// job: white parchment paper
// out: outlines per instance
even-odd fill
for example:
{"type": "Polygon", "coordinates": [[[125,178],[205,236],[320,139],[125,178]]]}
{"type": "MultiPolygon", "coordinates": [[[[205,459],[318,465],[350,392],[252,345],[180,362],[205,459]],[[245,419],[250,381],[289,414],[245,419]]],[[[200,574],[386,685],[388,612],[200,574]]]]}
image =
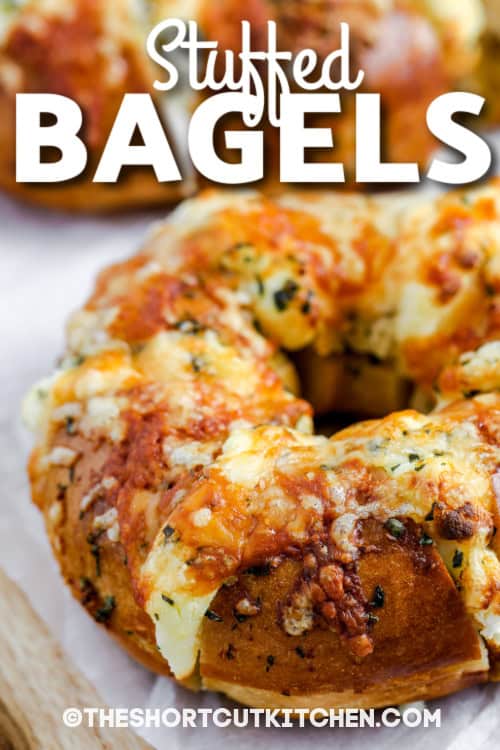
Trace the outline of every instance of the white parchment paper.
{"type": "MultiPolygon", "coordinates": [[[[63,323],[71,311],[85,301],[99,268],[128,256],[137,248],[152,221],[163,217],[158,213],[96,219],[68,217],[20,205],[0,195],[0,565],[27,593],[32,603],[70,655],[112,707],[191,707],[229,705],[222,697],[211,694],[193,695],[166,679],[156,678],[129,659],[73,600],[62,583],[48,546],[39,513],[31,504],[24,468],[32,437],[23,429],[19,415],[22,396],[33,382],[49,373],[63,345],[63,323]]],[[[296,750],[332,747],[341,750],[408,748],[431,750],[487,750],[500,747],[500,686],[489,685],[475,688],[429,705],[442,708],[442,726],[438,729],[311,729],[236,729],[194,728],[142,730],[142,735],[158,749],[209,750],[225,745],[254,750],[257,743],[273,750],[296,750]]]]}

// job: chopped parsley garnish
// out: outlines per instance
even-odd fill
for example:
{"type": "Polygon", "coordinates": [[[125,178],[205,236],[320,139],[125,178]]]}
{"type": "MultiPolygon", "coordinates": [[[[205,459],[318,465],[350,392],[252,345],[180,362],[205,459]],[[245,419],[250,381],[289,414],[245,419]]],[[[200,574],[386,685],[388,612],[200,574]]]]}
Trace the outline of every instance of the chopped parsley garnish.
{"type": "Polygon", "coordinates": [[[195,373],[199,373],[202,371],[205,364],[204,360],[200,357],[196,356],[192,356],[191,360],[192,368],[195,373]]]}
{"type": "Polygon", "coordinates": [[[235,610],[233,610],[233,614],[238,623],[243,623],[247,621],[248,617],[248,615],[241,614],[239,613],[235,610]]]}
{"type": "Polygon", "coordinates": [[[165,539],[168,540],[172,537],[175,532],[175,529],[169,525],[168,525],[164,527],[163,532],[165,539]]]}
{"type": "Polygon", "coordinates": [[[288,280],[282,288],[274,293],[274,300],[277,310],[281,312],[285,311],[298,292],[299,286],[292,280],[288,280]]]}
{"type": "Polygon", "coordinates": [[[275,663],[275,659],[273,655],[268,655],[266,659],[266,672],[268,672],[275,663]]]}
{"type": "Polygon", "coordinates": [[[380,585],[376,585],[371,603],[371,606],[375,608],[383,608],[385,601],[385,594],[384,590],[380,585]]]}
{"type": "Polygon", "coordinates": [[[427,515],[425,517],[425,521],[433,521],[434,519],[434,512],[436,503],[434,502],[431,507],[431,509],[427,515]]]}
{"type": "Polygon", "coordinates": [[[433,545],[433,540],[430,536],[425,533],[423,533],[422,537],[421,537],[419,542],[421,546],[428,546],[433,545]]]}
{"type": "Polygon", "coordinates": [[[205,617],[211,621],[216,622],[223,622],[223,618],[215,612],[209,609],[205,612],[205,617]]]}
{"type": "Polygon", "coordinates": [[[82,593],[81,604],[86,607],[86,606],[94,602],[98,599],[98,594],[92,582],[89,578],[85,577],[80,577],[80,584],[79,588],[82,593]]]}
{"type": "Polygon", "coordinates": [[[401,521],[396,518],[389,518],[384,525],[386,529],[394,538],[399,539],[405,532],[405,526],[401,521]]]}
{"type": "Polygon", "coordinates": [[[205,330],[204,326],[198,321],[195,319],[187,318],[178,322],[175,327],[179,330],[184,333],[193,334],[197,334],[205,330]]]}
{"type": "Polygon", "coordinates": [[[69,436],[73,436],[76,432],[76,428],[75,421],[73,417],[70,416],[66,418],[65,424],[65,428],[66,432],[69,436]]]}
{"type": "Polygon", "coordinates": [[[94,557],[95,561],[96,571],[96,576],[99,577],[101,576],[101,570],[100,549],[98,544],[98,540],[103,531],[98,531],[100,532],[88,534],[87,541],[90,547],[90,554],[94,557]]]}
{"type": "Polygon", "coordinates": [[[464,392],[464,398],[469,399],[473,398],[481,394],[481,390],[475,389],[464,392]]]}
{"type": "Polygon", "coordinates": [[[463,562],[463,552],[460,550],[456,549],[454,553],[452,564],[453,568],[459,568],[462,566],[463,562]]]}
{"type": "Polygon", "coordinates": [[[104,624],[108,623],[116,607],[116,601],[114,596],[106,596],[104,600],[103,605],[98,609],[96,611],[94,616],[96,621],[104,624]]]}

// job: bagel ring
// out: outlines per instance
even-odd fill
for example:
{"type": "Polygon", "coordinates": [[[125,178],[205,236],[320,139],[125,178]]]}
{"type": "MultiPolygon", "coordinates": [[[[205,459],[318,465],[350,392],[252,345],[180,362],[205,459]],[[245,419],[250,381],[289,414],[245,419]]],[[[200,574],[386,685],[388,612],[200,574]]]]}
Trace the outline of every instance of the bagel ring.
{"type": "Polygon", "coordinates": [[[322,193],[284,195],[273,200],[256,193],[208,192],[181,205],[166,222],[155,227],[140,254],[103,272],[90,301],[69,323],[66,351],[55,374],[31,390],[24,405],[25,419],[38,435],[29,468],[34,501],[42,511],[56,558],[75,597],[133,656],[159,674],[171,674],[187,686],[219,690],[246,704],[271,707],[371,707],[443,695],[500,675],[500,577],[498,520],[500,491],[500,181],[473,190],[448,194],[438,199],[322,193]],[[348,427],[329,438],[312,434],[312,406],[300,396],[294,358],[314,358],[322,409],[375,412],[391,403],[399,411],[348,427]],[[430,414],[407,408],[410,400],[430,405],[430,414]]]}

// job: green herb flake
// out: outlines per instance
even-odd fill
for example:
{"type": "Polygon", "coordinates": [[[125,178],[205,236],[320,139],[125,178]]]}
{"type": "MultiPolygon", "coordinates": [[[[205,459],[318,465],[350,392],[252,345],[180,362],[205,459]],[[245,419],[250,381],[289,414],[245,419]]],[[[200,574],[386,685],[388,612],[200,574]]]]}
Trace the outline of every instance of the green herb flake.
{"type": "Polygon", "coordinates": [[[431,507],[431,509],[427,515],[425,517],[425,521],[427,521],[429,522],[434,520],[434,512],[436,504],[435,502],[434,502],[431,507]]]}
{"type": "Polygon", "coordinates": [[[375,608],[383,608],[385,601],[385,594],[384,590],[381,586],[377,584],[374,591],[373,597],[371,602],[371,606],[375,608]]]}
{"type": "Polygon", "coordinates": [[[163,532],[165,539],[168,540],[172,537],[175,532],[175,529],[169,525],[168,525],[164,527],[163,532]]]}
{"type": "Polygon", "coordinates": [[[481,390],[475,389],[471,389],[473,390],[465,391],[463,394],[464,398],[467,399],[471,399],[481,394],[481,390]]]}
{"type": "Polygon", "coordinates": [[[424,533],[423,534],[421,538],[420,537],[419,544],[422,546],[429,546],[433,545],[433,540],[428,534],[424,533]]]}
{"type": "Polygon", "coordinates": [[[205,617],[211,621],[216,622],[223,622],[223,618],[215,612],[209,609],[205,612],[205,617]]]}
{"type": "Polygon", "coordinates": [[[239,613],[235,610],[233,610],[233,615],[239,624],[246,622],[248,619],[248,615],[241,614],[239,613]]]}
{"type": "Polygon", "coordinates": [[[292,280],[288,280],[282,288],[274,293],[274,302],[277,310],[281,312],[285,311],[298,292],[299,286],[292,280]]]}
{"type": "Polygon", "coordinates": [[[196,356],[192,356],[191,358],[191,362],[192,368],[195,373],[200,373],[203,369],[205,364],[204,360],[200,357],[196,356]]]}
{"type": "Polygon", "coordinates": [[[390,518],[385,522],[384,526],[391,536],[397,539],[401,538],[404,534],[406,529],[404,525],[401,521],[396,518],[390,518]]]}
{"type": "Polygon", "coordinates": [[[97,622],[104,624],[108,623],[116,607],[116,601],[114,596],[106,596],[104,600],[103,604],[100,608],[96,610],[94,617],[97,622]]]}
{"type": "Polygon", "coordinates": [[[463,558],[464,556],[462,551],[457,549],[456,549],[453,556],[452,565],[454,569],[459,568],[462,566],[463,562],[463,558]]]}
{"type": "Polygon", "coordinates": [[[74,418],[70,416],[66,418],[65,425],[65,430],[68,435],[71,436],[75,435],[76,431],[76,427],[74,418]]]}
{"type": "Polygon", "coordinates": [[[175,328],[183,333],[195,335],[205,330],[203,325],[195,319],[190,318],[186,318],[176,323],[175,328]]]}
{"type": "Polygon", "coordinates": [[[90,554],[94,557],[95,563],[96,573],[96,577],[101,577],[101,568],[100,549],[98,543],[99,536],[103,532],[99,532],[96,534],[90,533],[87,538],[87,542],[90,547],[90,554]]]}
{"type": "Polygon", "coordinates": [[[275,657],[272,655],[268,655],[266,659],[266,672],[269,672],[272,667],[275,663],[275,657]]]}

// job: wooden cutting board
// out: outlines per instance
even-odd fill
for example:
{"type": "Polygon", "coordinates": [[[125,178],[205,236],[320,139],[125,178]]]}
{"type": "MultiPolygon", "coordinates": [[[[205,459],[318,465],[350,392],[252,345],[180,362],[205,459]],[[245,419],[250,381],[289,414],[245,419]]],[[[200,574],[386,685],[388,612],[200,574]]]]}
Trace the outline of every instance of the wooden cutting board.
{"type": "Polygon", "coordinates": [[[95,690],[81,673],[75,668],[50,634],[46,626],[34,612],[23,592],[0,570],[0,750],[151,750],[150,746],[128,730],[109,728],[91,728],[83,726],[71,729],[66,727],[61,719],[66,707],[105,707],[95,690]]]}

